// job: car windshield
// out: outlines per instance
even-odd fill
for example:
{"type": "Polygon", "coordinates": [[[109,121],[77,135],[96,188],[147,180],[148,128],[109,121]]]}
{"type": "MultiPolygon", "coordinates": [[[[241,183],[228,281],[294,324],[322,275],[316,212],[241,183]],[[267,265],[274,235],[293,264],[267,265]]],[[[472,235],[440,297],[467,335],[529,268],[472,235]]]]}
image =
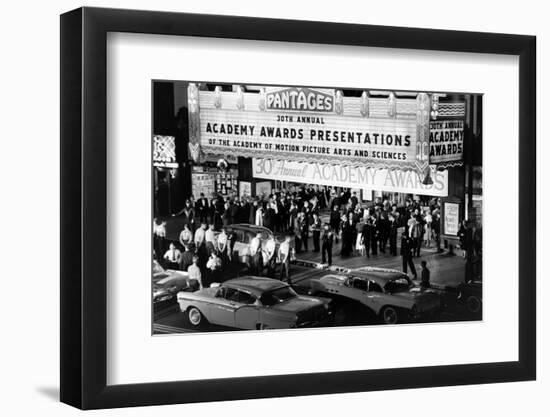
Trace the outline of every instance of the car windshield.
{"type": "Polygon", "coordinates": [[[284,302],[297,296],[297,295],[293,289],[289,287],[283,287],[273,291],[267,292],[262,295],[260,300],[263,305],[270,306],[278,304],[284,302]]]}

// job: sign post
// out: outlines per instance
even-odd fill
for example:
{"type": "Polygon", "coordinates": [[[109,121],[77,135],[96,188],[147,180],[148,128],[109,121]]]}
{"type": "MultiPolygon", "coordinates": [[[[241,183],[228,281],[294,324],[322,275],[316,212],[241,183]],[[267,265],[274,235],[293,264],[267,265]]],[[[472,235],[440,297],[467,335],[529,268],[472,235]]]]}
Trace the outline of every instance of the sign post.
{"type": "Polygon", "coordinates": [[[441,238],[448,242],[447,243],[449,251],[448,255],[454,255],[454,246],[456,246],[459,240],[458,236],[460,225],[460,221],[463,217],[464,209],[462,200],[456,196],[453,196],[442,199],[442,208],[440,224],[440,234],[441,238]]]}

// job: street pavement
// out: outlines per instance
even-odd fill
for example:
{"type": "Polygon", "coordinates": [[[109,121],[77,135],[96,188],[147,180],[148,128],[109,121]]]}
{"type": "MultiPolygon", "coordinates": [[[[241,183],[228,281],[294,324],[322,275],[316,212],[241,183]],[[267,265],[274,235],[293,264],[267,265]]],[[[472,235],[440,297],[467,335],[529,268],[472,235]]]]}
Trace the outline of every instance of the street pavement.
{"type": "MultiPolygon", "coordinates": [[[[413,258],[414,263],[418,277],[420,279],[421,261],[427,261],[427,266],[430,271],[431,282],[436,285],[445,286],[456,286],[460,283],[465,281],[465,261],[460,250],[456,251],[455,255],[450,255],[448,250],[438,254],[435,247],[427,248],[423,247],[421,250],[421,256],[413,258]]],[[[357,268],[367,266],[402,270],[402,256],[389,256],[389,249],[386,249],[386,253],[379,253],[375,256],[371,255],[369,258],[360,255],[359,251],[354,251],[352,255],[348,257],[344,257],[340,256],[341,241],[333,246],[333,254],[332,265],[333,269],[357,268]]],[[[310,251],[298,253],[296,257],[299,262],[317,264],[321,265],[321,253],[310,251]]],[[[313,245],[310,240],[308,247],[312,249],[313,245]]],[[[412,275],[409,269],[408,274],[412,279],[412,275]]]]}

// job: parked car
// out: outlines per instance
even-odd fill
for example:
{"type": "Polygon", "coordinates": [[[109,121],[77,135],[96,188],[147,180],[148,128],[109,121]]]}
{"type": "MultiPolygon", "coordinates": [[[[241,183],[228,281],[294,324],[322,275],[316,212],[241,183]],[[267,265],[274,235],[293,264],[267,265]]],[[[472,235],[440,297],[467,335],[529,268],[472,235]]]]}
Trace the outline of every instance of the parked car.
{"type": "Polygon", "coordinates": [[[184,292],[179,292],[177,297],[181,312],[186,314],[189,321],[193,326],[199,326],[206,321],[213,324],[242,329],[271,329],[300,328],[320,325],[328,321],[331,317],[330,300],[325,298],[299,295],[287,284],[275,279],[247,276],[227,281],[217,287],[206,288],[192,293],[184,292]]]}
{"type": "Polygon", "coordinates": [[[481,314],[482,310],[482,281],[470,281],[468,282],[459,284],[456,289],[458,291],[457,298],[458,303],[465,306],[469,313],[474,314],[481,314]]]}
{"type": "MultiPolygon", "coordinates": [[[[273,232],[269,229],[265,227],[247,224],[234,224],[226,226],[227,234],[233,233],[235,237],[235,240],[233,248],[233,255],[238,258],[240,262],[248,264],[250,255],[249,250],[250,241],[260,232],[262,236],[262,247],[264,250],[268,239],[274,236],[273,232]]],[[[291,239],[290,244],[290,251],[291,261],[295,260],[295,252],[294,239],[291,239]]],[[[276,254],[278,254],[279,247],[283,240],[280,240],[275,237],[276,243],[276,254]]],[[[277,260],[278,264],[280,261],[278,258],[277,260]]]]}
{"type": "Polygon", "coordinates": [[[409,319],[415,319],[424,315],[437,312],[441,307],[441,297],[436,291],[429,289],[423,289],[414,285],[407,275],[399,271],[390,269],[369,267],[349,270],[345,273],[333,273],[310,281],[310,295],[325,295],[351,301],[359,302],[379,317],[382,322],[388,324],[394,324],[409,319]]]}
{"type": "Polygon", "coordinates": [[[154,310],[162,309],[172,305],[177,306],[177,294],[181,291],[186,291],[190,292],[195,291],[200,287],[197,281],[189,278],[187,272],[168,269],[164,269],[155,259],[153,262],[153,277],[152,281],[153,285],[153,304],[154,310]]]}

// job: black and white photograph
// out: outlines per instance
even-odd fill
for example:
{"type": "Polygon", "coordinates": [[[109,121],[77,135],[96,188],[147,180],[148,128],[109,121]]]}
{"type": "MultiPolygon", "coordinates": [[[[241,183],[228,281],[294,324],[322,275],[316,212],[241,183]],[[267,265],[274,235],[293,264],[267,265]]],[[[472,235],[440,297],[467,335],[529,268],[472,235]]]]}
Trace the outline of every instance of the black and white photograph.
{"type": "Polygon", "coordinates": [[[380,89],[231,83],[214,81],[152,80],[152,173],[152,335],[243,330],[287,330],[325,327],[416,324],[483,321],[482,265],[483,261],[483,152],[482,93],[380,89]]]}
{"type": "Polygon", "coordinates": [[[419,417],[510,416],[548,416],[550,328],[543,319],[550,317],[550,279],[544,279],[550,227],[544,215],[550,203],[548,190],[550,137],[544,114],[548,114],[550,29],[544,3],[531,0],[498,4],[469,0],[450,5],[432,0],[379,2],[290,0],[260,1],[101,0],[48,2],[6,2],[3,8],[2,162],[3,276],[7,291],[3,297],[2,390],[1,415],[74,417],[88,411],[98,417],[259,417],[367,415],[419,417]]]}

